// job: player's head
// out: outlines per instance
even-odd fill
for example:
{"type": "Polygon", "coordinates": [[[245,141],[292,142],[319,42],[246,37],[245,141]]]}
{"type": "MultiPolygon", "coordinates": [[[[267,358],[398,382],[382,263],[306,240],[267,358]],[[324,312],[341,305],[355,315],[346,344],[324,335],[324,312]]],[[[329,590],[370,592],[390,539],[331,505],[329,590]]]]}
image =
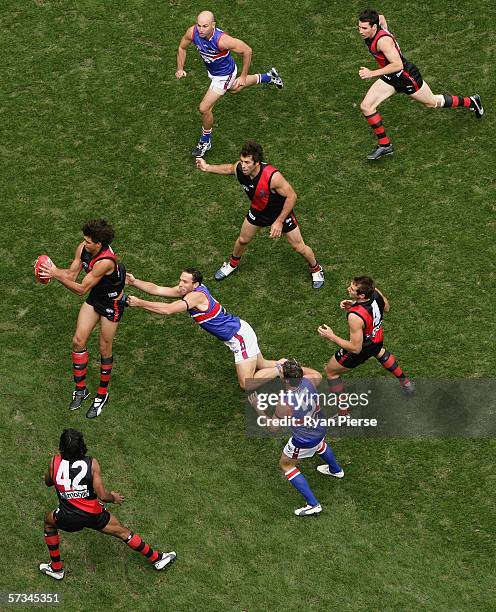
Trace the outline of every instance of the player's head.
{"type": "Polygon", "coordinates": [[[93,251],[98,251],[101,247],[105,248],[109,246],[114,238],[114,228],[103,219],[93,219],[88,221],[83,225],[82,230],[85,241],[85,245],[88,250],[94,254],[93,251]]]}
{"type": "Polygon", "coordinates": [[[359,18],[359,32],[363,39],[369,38],[375,34],[379,25],[379,13],[372,9],[366,9],[360,13],[359,18]]]}
{"type": "Polygon", "coordinates": [[[201,285],[203,280],[203,276],[201,272],[195,268],[189,267],[183,270],[180,276],[178,285],[181,295],[185,295],[201,285]]]}
{"type": "Polygon", "coordinates": [[[73,460],[82,459],[87,454],[87,448],[84,439],[83,434],[75,429],[68,428],[64,429],[60,437],[59,450],[63,459],[68,460],[73,460]]]}
{"type": "Polygon", "coordinates": [[[297,387],[300,383],[303,376],[303,370],[297,360],[293,358],[287,360],[283,363],[282,370],[284,379],[290,386],[297,387]]]}
{"type": "Polygon", "coordinates": [[[240,164],[243,174],[247,175],[254,171],[263,160],[264,158],[263,146],[254,140],[250,140],[244,144],[240,152],[240,164]]]}
{"type": "Polygon", "coordinates": [[[350,296],[356,299],[362,300],[371,298],[375,290],[375,285],[373,279],[370,277],[365,275],[363,276],[358,276],[353,278],[348,288],[348,292],[350,296]]]}
{"type": "Polygon", "coordinates": [[[203,11],[197,16],[197,20],[196,24],[198,33],[201,38],[210,38],[214,31],[215,27],[215,17],[212,11],[203,11]]]}

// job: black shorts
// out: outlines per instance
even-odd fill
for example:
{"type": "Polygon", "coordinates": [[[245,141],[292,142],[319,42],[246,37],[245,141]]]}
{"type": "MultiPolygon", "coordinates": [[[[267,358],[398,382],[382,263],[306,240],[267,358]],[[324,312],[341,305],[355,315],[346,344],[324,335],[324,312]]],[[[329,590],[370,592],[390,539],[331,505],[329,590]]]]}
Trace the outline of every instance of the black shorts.
{"type": "MultiPolygon", "coordinates": [[[[272,225],[277,218],[278,214],[271,216],[262,213],[251,208],[250,208],[246,216],[247,221],[251,224],[260,227],[268,227],[272,225]]],[[[284,220],[283,225],[282,232],[286,233],[290,232],[298,227],[298,223],[295,214],[292,213],[284,220]]]]}
{"type": "Polygon", "coordinates": [[[91,292],[86,301],[87,304],[91,305],[98,314],[114,322],[119,322],[122,318],[124,309],[126,305],[126,297],[125,293],[119,300],[115,300],[108,298],[103,299],[96,296],[92,296],[91,292]]]}
{"type": "Polygon", "coordinates": [[[337,362],[344,367],[352,369],[360,365],[366,361],[371,357],[375,357],[379,353],[383,346],[383,342],[371,344],[363,348],[360,353],[356,354],[352,353],[341,348],[334,354],[334,356],[337,362]]]}
{"type": "Polygon", "coordinates": [[[76,532],[85,528],[89,528],[97,530],[103,530],[110,520],[111,516],[107,509],[103,509],[101,513],[97,514],[72,512],[60,507],[53,512],[54,523],[55,521],[57,528],[67,532],[76,532]]]}
{"type": "Polygon", "coordinates": [[[381,80],[394,87],[397,92],[409,95],[416,93],[423,85],[423,80],[419,70],[415,65],[408,62],[400,74],[382,75],[381,80]]]}

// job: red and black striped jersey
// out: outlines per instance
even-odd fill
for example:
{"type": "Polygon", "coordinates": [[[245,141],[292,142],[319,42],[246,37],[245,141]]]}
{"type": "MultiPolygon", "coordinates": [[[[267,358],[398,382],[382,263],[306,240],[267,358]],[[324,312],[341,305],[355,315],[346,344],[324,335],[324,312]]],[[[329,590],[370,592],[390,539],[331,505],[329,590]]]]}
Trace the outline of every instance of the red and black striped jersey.
{"type": "Polygon", "coordinates": [[[399,45],[395,37],[387,30],[379,26],[376,33],[372,39],[365,39],[365,43],[378,64],[382,69],[391,63],[382,52],[378,50],[377,45],[380,39],[384,37],[391,37],[402,60],[404,68],[408,62],[402,53],[399,45]]]}
{"type": "Polygon", "coordinates": [[[99,300],[107,298],[114,299],[120,295],[124,288],[125,284],[126,272],[122,263],[118,263],[115,254],[110,246],[103,248],[97,255],[93,256],[83,247],[81,253],[81,260],[83,268],[87,274],[91,272],[96,262],[106,259],[111,260],[114,264],[114,269],[111,274],[103,276],[99,282],[91,289],[90,294],[91,297],[99,300]]]}
{"type": "Polygon", "coordinates": [[[93,487],[92,462],[92,457],[88,456],[75,460],[64,460],[61,455],[56,455],[52,458],[53,474],[53,480],[59,501],[59,506],[73,512],[79,513],[100,514],[104,509],[103,503],[99,502],[93,487]]]}
{"type": "Polygon", "coordinates": [[[270,185],[272,177],[278,170],[274,167],[265,162],[261,162],[260,172],[253,178],[248,175],[244,175],[239,163],[236,168],[236,176],[246,194],[251,201],[251,209],[258,211],[275,208],[279,213],[282,209],[287,198],[271,190],[270,185]]]}
{"type": "Polygon", "coordinates": [[[358,316],[364,321],[363,336],[363,346],[379,343],[383,342],[383,329],[382,325],[385,303],[383,298],[379,292],[375,291],[369,300],[355,304],[347,312],[347,318],[351,313],[358,316]]]}

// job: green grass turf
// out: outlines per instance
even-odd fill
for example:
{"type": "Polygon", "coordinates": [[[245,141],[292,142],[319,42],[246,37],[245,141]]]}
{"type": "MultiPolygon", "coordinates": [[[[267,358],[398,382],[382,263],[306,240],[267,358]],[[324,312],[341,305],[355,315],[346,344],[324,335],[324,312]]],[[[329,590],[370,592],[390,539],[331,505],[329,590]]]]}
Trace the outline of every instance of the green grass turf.
{"type": "MultiPolygon", "coordinates": [[[[334,448],[347,473],[342,483],[319,478],[310,459],[302,468],[326,510],[317,520],[299,521],[292,513],[302,499],[276,472],[282,441],[245,439],[243,403],[228,350],[181,316],[165,319],[139,311],[126,312],[116,342],[111,401],[102,417],[91,423],[65,409],[71,393],[70,344],[80,300],[53,281],[47,288],[34,284],[30,266],[37,254],[47,251],[59,266],[70,263],[84,219],[104,215],[117,229],[116,250],[136,276],[172,285],[184,265],[198,265],[222,303],[254,325],[266,356],[292,355],[319,369],[334,350],[315,334],[322,321],[344,334],[347,324],[337,306],[351,275],[369,272],[393,303],[385,324],[387,345],[415,378],[490,377],[495,370],[493,309],[494,277],[494,14],[490,2],[459,0],[454,11],[443,2],[381,3],[407,57],[416,63],[435,92],[481,93],[488,115],[479,123],[468,111],[428,110],[399,95],[381,106],[385,126],[395,145],[395,156],[370,166],[364,159],[375,143],[358,105],[368,86],[357,77],[358,67],[373,65],[355,29],[359,2],[216,2],[218,24],[254,47],[253,70],[277,67],[287,83],[283,92],[262,86],[225,99],[217,107],[211,163],[234,162],[243,141],[254,137],[264,144],[268,158],[294,185],[299,196],[297,211],[304,236],[326,268],[326,289],[313,293],[303,262],[283,243],[260,236],[250,249],[237,276],[213,287],[212,273],[229,254],[247,204],[235,180],[196,172],[190,153],[200,132],[197,106],[209,82],[194,48],[188,51],[186,79],[174,79],[176,44],[201,7],[194,2],[3,0],[0,10],[2,25],[1,151],[2,293],[1,403],[3,476],[0,480],[4,537],[0,591],[61,592],[66,610],[117,608],[176,610],[364,610],[489,610],[494,608],[494,440],[336,440],[334,448]],[[42,514],[56,505],[54,494],[42,485],[42,473],[66,425],[84,430],[91,453],[99,458],[107,484],[127,497],[117,516],[154,546],[179,552],[178,565],[161,575],[119,542],[92,532],[61,536],[67,579],[60,585],[39,574],[36,564],[48,558],[42,537],[42,514]]],[[[93,389],[97,379],[97,342],[92,337],[89,381],[93,389]]],[[[388,376],[371,362],[350,376],[388,376]]]]}

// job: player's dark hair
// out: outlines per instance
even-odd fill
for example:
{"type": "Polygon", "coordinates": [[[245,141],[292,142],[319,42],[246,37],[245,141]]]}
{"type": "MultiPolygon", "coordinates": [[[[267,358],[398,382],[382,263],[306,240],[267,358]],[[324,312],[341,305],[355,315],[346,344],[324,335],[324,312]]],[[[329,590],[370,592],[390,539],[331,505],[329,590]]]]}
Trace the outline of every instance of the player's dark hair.
{"type": "Polygon", "coordinates": [[[183,269],[183,272],[187,273],[192,275],[192,278],[193,282],[197,282],[202,285],[203,277],[203,276],[201,272],[195,268],[191,267],[183,269]]]}
{"type": "Polygon", "coordinates": [[[75,460],[84,458],[87,452],[87,448],[82,433],[74,429],[68,428],[64,429],[60,437],[59,450],[63,459],[70,460],[75,460]]]}
{"type": "Polygon", "coordinates": [[[371,298],[375,290],[375,286],[374,282],[372,278],[364,275],[364,276],[353,277],[353,282],[356,286],[358,294],[363,294],[367,299],[371,298]]]}
{"type": "Polygon", "coordinates": [[[100,242],[103,247],[108,247],[114,238],[115,234],[113,227],[103,219],[93,219],[87,221],[82,228],[83,235],[89,237],[92,241],[96,243],[100,242]]]}
{"type": "Polygon", "coordinates": [[[284,362],[282,367],[283,375],[284,379],[292,386],[299,386],[300,382],[303,377],[303,370],[297,360],[292,358],[284,362]]]}
{"type": "Polygon", "coordinates": [[[262,162],[264,158],[264,154],[262,146],[254,140],[250,140],[244,144],[241,150],[240,155],[244,157],[252,156],[254,162],[258,163],[262,162]]]}
{"type": "Polygon", "coordinates": [[[371,25],[375,25],[379,26],[379,13],[376,11],[372,9],[367,9],[363,11],[362,11],[359,16],[359,21],[362,22],[366,22],[370,24],[371,25]]]}

